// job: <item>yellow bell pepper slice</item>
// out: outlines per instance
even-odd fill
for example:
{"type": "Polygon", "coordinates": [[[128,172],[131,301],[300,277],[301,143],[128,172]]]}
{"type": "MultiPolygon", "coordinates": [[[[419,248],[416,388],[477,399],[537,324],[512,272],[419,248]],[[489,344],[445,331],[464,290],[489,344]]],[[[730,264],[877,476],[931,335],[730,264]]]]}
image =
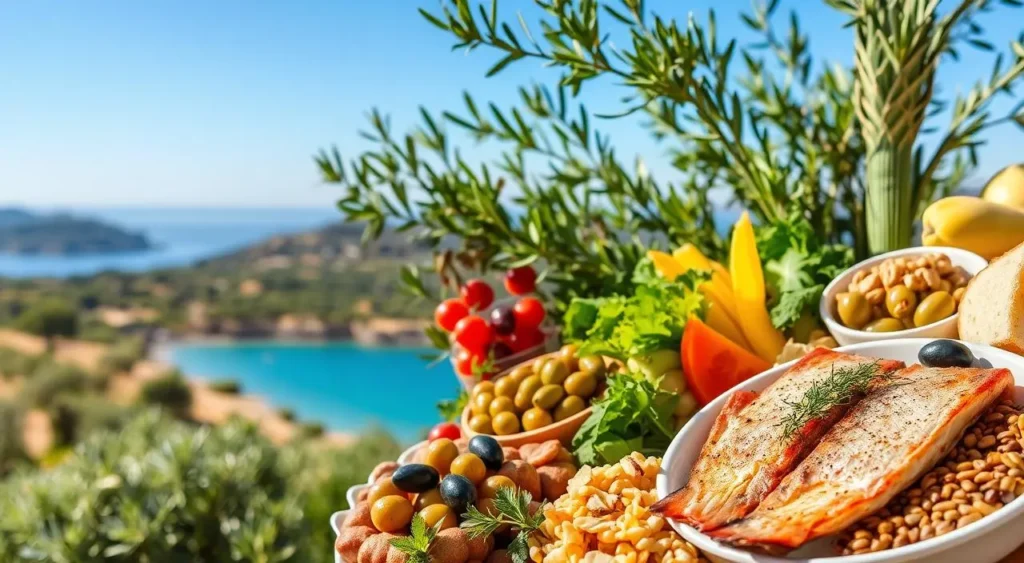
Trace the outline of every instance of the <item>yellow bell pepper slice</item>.
{"type": "Polygon", "coordinates": [[[705,321],[707,325],[726,338],[738,345],[749,351],[753,350],[750,344],[745,337],[741,329],[731,317],[726,312],[719,301],[713,295],[706,295],[708,301],[705,313],[705,321]]]}
{"type": "Polygon", "coordinates": [[[682,265],[684,272],[694,268],[700,271],[711,271],[711,280],[702,284],[702,293],[714,295],[720,303],[720,305],[731,318],[734,324],[738,324],[739,318],[731,285],[731,279],[728,273],[722,265],[708,259],[693,244],[687,243],[676,250],[673,255],[677,262],[682,265]]]}
{"type": "Polygon", "coordinates": [[[757,252],[755,236],[748,213],[744,212],[734,227],[730,255],[730,271],[733,282],[733,291],[738,309],[742,310],[743,314],[739,319],[739,325],[756,354],[766,361],[774,362],[785,342],[782,334],[772,325],[765,301],[765,287],[762,266],[757,252]]]}

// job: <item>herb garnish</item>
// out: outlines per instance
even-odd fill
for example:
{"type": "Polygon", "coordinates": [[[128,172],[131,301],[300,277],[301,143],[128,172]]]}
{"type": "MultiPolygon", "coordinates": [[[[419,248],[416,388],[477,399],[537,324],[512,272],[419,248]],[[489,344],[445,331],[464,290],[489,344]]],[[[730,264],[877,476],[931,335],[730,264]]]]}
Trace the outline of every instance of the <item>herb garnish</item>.
{"type": "Polygon", "coordinates": [[[529,551],[528,540],[530,535],[537,530],[544,520],[543,512],[538,509],[534,515],[530,513],[531,494],[524,490],[517,491],[511,487],[502,487],[497,490],[494,502],[497,514],[493,515],[481,512],[474,506],[469,507],[461,526],[471,538],[490,536],[503,525],[510,525],[519,530],[517,535],[508,545],[507,550],[514,563],[524,563],[529,560],[529,551]]]}
{"type": "Polygon", "coordinates": [[[889,372],[878,375],[879,362],[864,363],[837,368],[832,364],[830,375],[825,379],[811,386],[797,402],[784,401],[793,410],[776,426],[782,426],[783,440],[788,440],[808,422],[823,417],[836,406],[847,404],[856,396],[866,393],[872,381],[878,376],[885,378],[890,377],[889,372]]]}
{"type": "Polygon", "coordinates": [[[410,528],[410,536],[397,537],[390,540],[390,545],[407,555],[409,563],[429,563],[430,559],[429,553],[434,539],[440,530],[443,520],[438,522],[434,527],[427,528],[425,520],[417,513],[412,520],[410,528]]]}

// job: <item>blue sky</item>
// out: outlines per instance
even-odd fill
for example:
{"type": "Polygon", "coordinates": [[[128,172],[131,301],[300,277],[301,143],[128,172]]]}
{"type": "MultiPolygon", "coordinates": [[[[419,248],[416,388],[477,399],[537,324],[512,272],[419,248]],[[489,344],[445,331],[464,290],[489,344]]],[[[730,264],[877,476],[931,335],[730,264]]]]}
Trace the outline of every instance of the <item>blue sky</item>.
{"type": "MultiPolygon", "coordinates": [[[[418,104],[434,110],[459,109],[463,90],[506,107],[515,100],[515,86],[533,81],[551,81],[554,75],[533,61],[512,67],[493,79],[483,78],[494,57],[487,52],[451,52],[449,38],[419,18],[416,6],[436,7],[435,0],[347,0],[290,2],[278,0],[170,0],[120,1],[36,0],[0,4],[0,201],[30,205],[331,206],[338,193],[319,184],[310,156],[319,148],[336,143],[349,156],[367,147],[355,132],[365,124],[364,113],[375,105],[393,116],[394,125],[403,130],[414,122],[418,104]]],[[[852,41],[840,15],[816,0],[783,1],[783,8],[798,7],[818,60],[851,61],[852,41]]],[[[684,19],[691,9],[702,18],[709,4],[716,5],[721,36],[752,40],[735,17],[748,1],[649,1],[655,12],[684,19]]],[[[1024,134],[1006,125],[989,134],[990,144],[982,149],[980,179],[1011,162],[1024,160],[1020,147],[1024,134]]],[[[600,123],[620,147],[641,153],[656,171],[663,152],[635,122],[600,123]]],[[[990,55],[970,53],[961,63],[944,66],[939,82],[946,93],[962,89],[990,71],[990,55]]],[[[990,38],[1001,48],[1021,30],[1024,10],[1005,11],[983,19],[990,38]]],[[[610,82],[585,89],[585,101],[592,110],[614,109],[623,90],[610,82]]],[[[535,23],[540,13],[527,0],[503,0],[506,13],[522,8],[528,22],[535,23]]],[[[1012,105],[1006,100],[996,107],[1005,111],[1012,105]]]]}

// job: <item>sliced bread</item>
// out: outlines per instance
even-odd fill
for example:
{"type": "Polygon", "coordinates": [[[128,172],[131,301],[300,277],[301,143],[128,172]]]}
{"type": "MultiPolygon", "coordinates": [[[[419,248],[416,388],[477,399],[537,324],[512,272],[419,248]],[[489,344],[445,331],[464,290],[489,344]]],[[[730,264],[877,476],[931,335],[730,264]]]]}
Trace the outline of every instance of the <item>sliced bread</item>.
{"type": "Polygon", "coordinates": [[[960,338],[968,342],[992,345],[1024,356],[1024,244],[1020,244],[993,261],[971,280],[960,303],[958,325],[960,338]]]}

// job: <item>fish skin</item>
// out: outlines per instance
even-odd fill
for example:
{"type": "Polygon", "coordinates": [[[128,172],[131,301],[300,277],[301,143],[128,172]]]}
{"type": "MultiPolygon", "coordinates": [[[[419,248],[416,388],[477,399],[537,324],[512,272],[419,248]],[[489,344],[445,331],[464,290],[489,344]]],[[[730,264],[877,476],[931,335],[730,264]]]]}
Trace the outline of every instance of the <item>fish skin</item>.
{"type": "Polygon", "coordinates": [[[742,520],[708,533],[711,537],[738,545],[760,547],[771,550],[792,549],[814,539],[835,534],[885,506],[892,498],[930,469],[951,450],[966,428],[993,403],[1013,389],[1013,377],[1007,369],[956,368],[926,368],[916,365],[901,371],[876,387],[824,436],[816,447],[755,510],[742,520]]]}
{"type": "Polygon", "coordinates": [[[751,512],[813,448],[821,437],[852,407],[855,401],[834,407],[825,416],[808,422],[789,439],[784,439],[781,422],[789,411],[788,403],[798,402],[808,388],[829,376],[834,368],[877,361],[879,374],[904,367],[902,362],[865,357],[818,348],[802,358],[775,382],[759,394],[742,390],[733,394],[718,417],[685,486],[655,504],[651,509],[705,531],[714,530],[742,518],[751,512]]]}

